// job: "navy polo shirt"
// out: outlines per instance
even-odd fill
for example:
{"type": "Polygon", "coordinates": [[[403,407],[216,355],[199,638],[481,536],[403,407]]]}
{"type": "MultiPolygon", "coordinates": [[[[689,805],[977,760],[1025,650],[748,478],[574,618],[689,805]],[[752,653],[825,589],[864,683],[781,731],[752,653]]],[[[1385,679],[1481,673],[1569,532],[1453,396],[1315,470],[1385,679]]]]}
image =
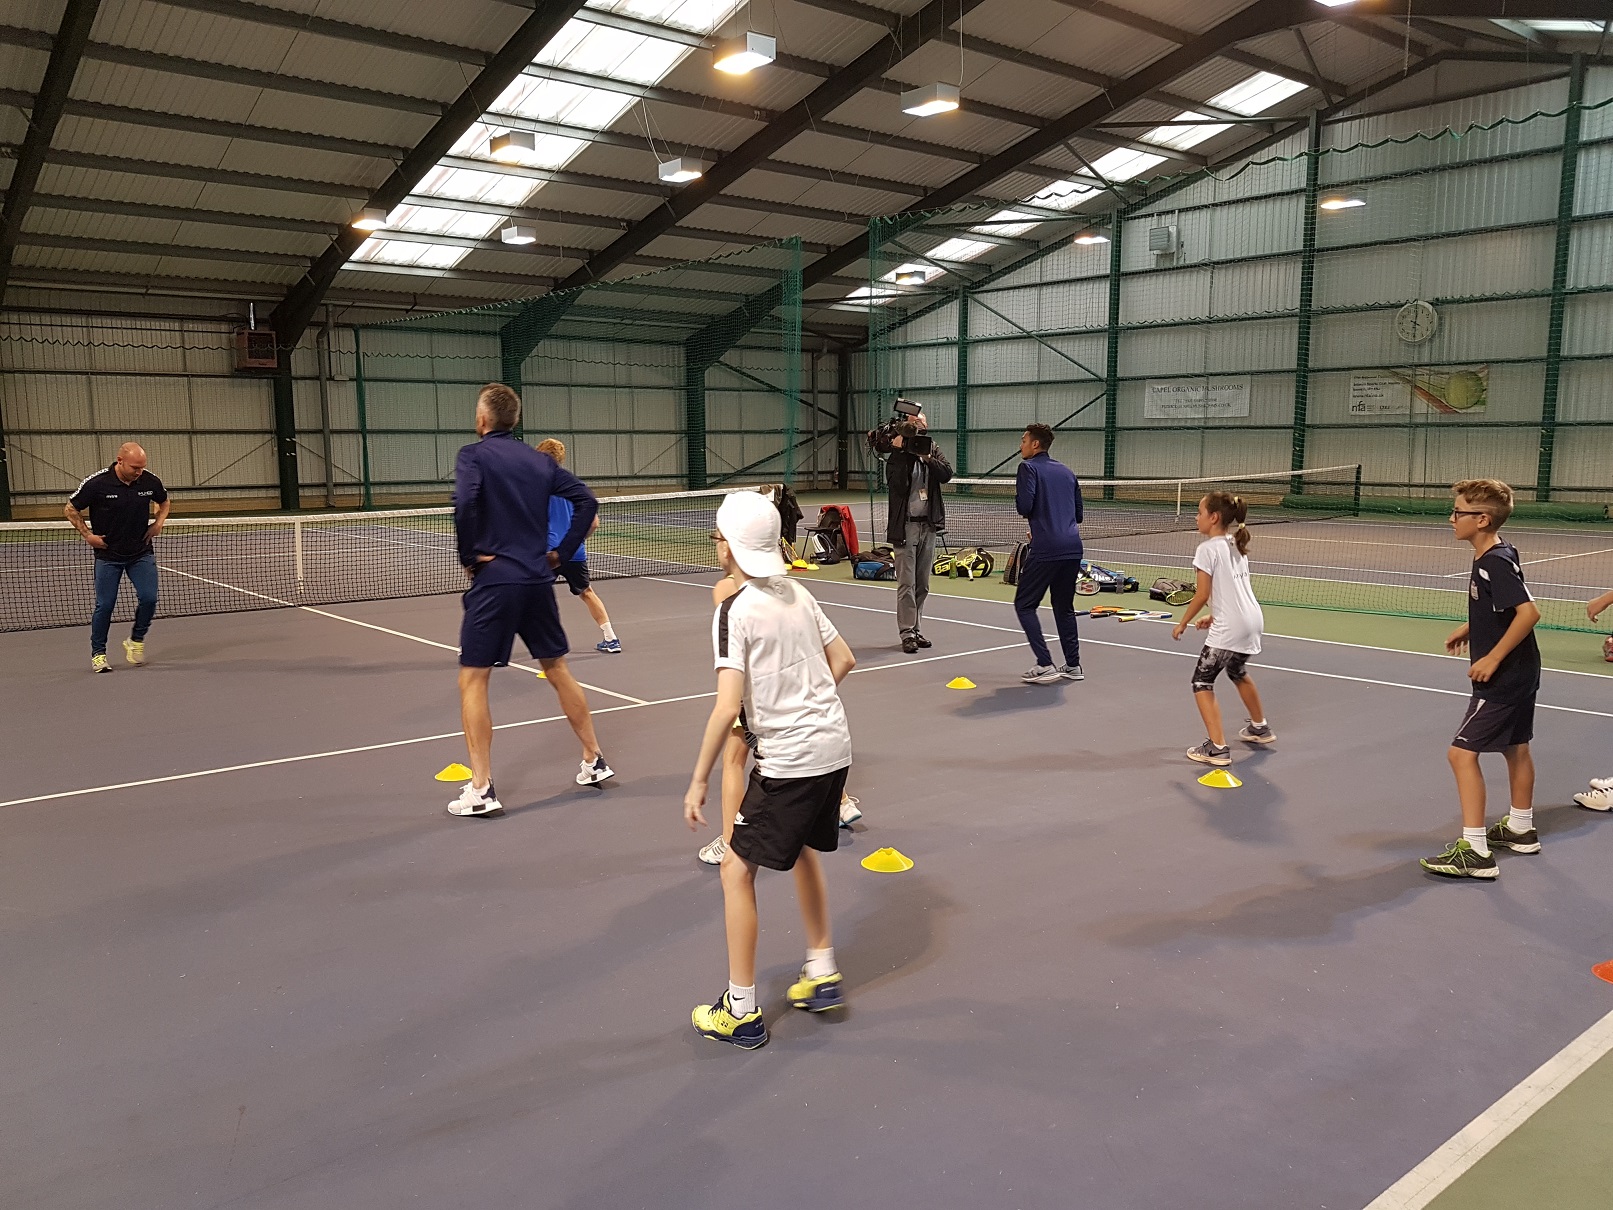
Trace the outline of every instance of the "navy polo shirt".
{"type": "Polygon", "coordinates": [[[96,559],[122,563],[134,562],[153,548],[147,534],[151,521],[151,507],[167,501],[168,495],[161,480],[145,470],[131,483],[125,483],[111,466],[84,479],[68,501],[80,513],[88,512],[91,531],[105,540],[106,547],[94,551],[96,559]]]}

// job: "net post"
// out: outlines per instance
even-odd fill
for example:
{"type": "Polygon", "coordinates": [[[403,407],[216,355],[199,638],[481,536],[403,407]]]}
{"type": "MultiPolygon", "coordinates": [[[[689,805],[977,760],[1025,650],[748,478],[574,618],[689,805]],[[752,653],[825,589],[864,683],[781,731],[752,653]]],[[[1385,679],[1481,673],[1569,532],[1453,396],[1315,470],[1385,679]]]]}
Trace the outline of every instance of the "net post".
{"type": "MultiPolygon", "coordinates": [[[[1177,483],[1176,498],[1176,514],[1179,518],[1182,512],[1183,494],[1183,482],[1179,480],[1177,483]]],[[[1107,494],[1112,495],[1112,488],[1107,494]]]]}
{"type": "Polygon", "coordinates": [[[294,382],[292,374],[293,349],[282,347],[277,350],[277,365],[272,380],[273,421],[278,475],[280,506],[282,510],[293,511],[300,508],[300,480],[297,451],[294,382]]]}
{"type": "Polygon", "coordinates": [[[1353,482],[1353,501],[1352,516],[1359,516],[1361,511],[1362,481],[1363,465],[1357,462],[1354,469],[1353,482]]]}
{"type": "Polygon", "coordinates": [[[305,582],[305,573],[303,521],[298,518],[293,524],[294,562],[296,586],[300,596],[305,582]]]}
{"type": "Polygon", "coordinates": [[[957,331],[955,403],[955,437],[956,473],[960,476],[968,475],[969,453],[969,292],[966,284],[959,284],[957,298],[957,331]]]}
{"type": "MultiPolygon", "coordinates": [[[[1109,258],[1104,407],[1103,478],[1112,480],[1117,474],[1119,361],[1122,248],[1124,225],[1124,209],[1116,209],[1112,214],[1110,241],[1108,245],[1109,258]]],[[[1113,499],[1112,485],[1105,485],[1104,498],[1113,499]]]]}
{"type": "Polygon", "coordinates": [[[0,521],[8,521],[12,519],[12,511],[8,469],[8,452],[6,444],[3,414],[0,414],[0,521]]]}
{"type": "Polygon", "coordinates": [[[1535,501],[1542,504],[1551,500],[1568,276],[1572,244],[1585,77],[1583,56],[1577,53],[1571,59],[1568,105],[1564,118],[1558,203],[1555,224],[1555,239],[1535,493],[1535,501]]]}

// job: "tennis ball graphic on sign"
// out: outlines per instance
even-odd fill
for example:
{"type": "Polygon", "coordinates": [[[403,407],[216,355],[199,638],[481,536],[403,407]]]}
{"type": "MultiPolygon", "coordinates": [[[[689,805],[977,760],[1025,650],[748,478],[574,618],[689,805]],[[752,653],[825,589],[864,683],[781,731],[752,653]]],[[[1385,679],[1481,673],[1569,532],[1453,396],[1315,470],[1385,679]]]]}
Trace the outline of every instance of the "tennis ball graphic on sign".
{"type": "Polygon", "coordinates": [[[1488,365],[1454,370],[1417,368],[1404,371],[1389,371],[1395,376],[1409,385],[1417,398],[1431,410],[1446,414],[1459,414],[1487,410],[1489,369],[1488,365]]]}

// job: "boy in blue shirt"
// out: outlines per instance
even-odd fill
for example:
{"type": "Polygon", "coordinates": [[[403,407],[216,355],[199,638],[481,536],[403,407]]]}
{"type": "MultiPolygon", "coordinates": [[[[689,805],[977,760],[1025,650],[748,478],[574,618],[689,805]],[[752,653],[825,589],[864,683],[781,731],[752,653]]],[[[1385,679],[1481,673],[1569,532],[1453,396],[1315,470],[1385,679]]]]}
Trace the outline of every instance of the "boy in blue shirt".
{"type": "Polygon", "coordinates": [[[1448,754],[1457,784],[1462,816],[1462,836],[1439,855],[1419,862],[1428,871],[1450,877],[1493,879],[1499,874],[1491,849],[1497,847],[1535,854],[1542,848],[1533,821],[1534,766],[1529,746],[1542,663],[1533,629],[1541,616],[1523,579],[1518,552],[1497,533],[1513,510],[1513,492],[1507,484],[1487,478],[1456,482],[1454,508],[1449,516],[1456,539],[1471,544],[1475,555],[1470,572],[1468,621],[1449,636],[1445,647],[1450,654],[1469,648],[1472,697],[1448,754]],[[1487,831],[1485,825],[1486,794],[1479,753],[1503,752],[1508,770],[1511,804],[1509,813],[1487,831]]]}
{"type": "Polygon", "coordinates": [[[1013,606],[1038,663],[1020,678],[1028,684],[1083,680],[1074,599],[1084,551],[1078,527],[1084,516],[1083,498],[1074,473],[1047,454],[1054,435],[1049,426],[1035,422],[1025,428],[1020,447],[1022,459],[1016,478],[1016,510],[1028,521],[1031,545],[1020,570],[1013,606]],[[1064,663],[1055,666],[1044,635],[1038,611],[1042,600],[1049,592],[1064,663]]]}
{"type": "MultiPolygon", "coordinates": [[[[568,584],[572,595],[579,597],[602,632],[604,638],[595,646],[598,652],[616,654],[622,652],[622,646],[613,628],[606,610],[599,596],[591,587],[585,545],[579,545],[573,558],[560,564],[555,573],[568,584]]],[[[556,551],[570,526],[574,510],[571,502],[557,495],[551,495],[549,503],[549,548],[556,551]]],[[[540,442],[536,448],[541,453],[549,454],[557,464],[564,466],[566,450],[562,441],[551,438],[540,442]]],[[[598,527],[597,513],[588,536],[598,527]]]]}

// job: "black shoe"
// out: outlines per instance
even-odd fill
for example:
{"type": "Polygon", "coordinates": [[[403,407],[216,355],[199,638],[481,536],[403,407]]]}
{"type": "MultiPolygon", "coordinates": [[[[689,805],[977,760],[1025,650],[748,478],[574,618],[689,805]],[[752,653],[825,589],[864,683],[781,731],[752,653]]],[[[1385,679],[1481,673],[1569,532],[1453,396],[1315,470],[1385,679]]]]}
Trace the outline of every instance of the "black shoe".
{"type": "Polygon", "coordinates": [[[1489,828],[1487,832],[1487,843],[1491,848],[1502,847],[1521,853],[1531,854],[1541,852],[1541,846],[1537,830],[1534,827],[1521,832],[1513,832],[1508,823],[1508,817],[1504,816],[1499,823],[1489,828]]]}
{"type": "Polygon", "coordinates": [[[1498,874],[1498,868],[1493,855],[1479,855],[1467,839],[1459,839],[1433,859],[1420,859],[1420,866],[1433,873],[1454,878],[1468,877],[1482,879],[1495,879],[1498,874]]]}
{"type": "Polygon", "coordinates": [[[932,647],[932,642],[920,633],[915,631],[912,637],[918,648],[928,649],[932,647]]]}
{"type": "Polygon", "coordinates": [[[916,654],[919,645],[917,639],[909,634],[902,637],[902,649],[905,654],[916,654]]]}

